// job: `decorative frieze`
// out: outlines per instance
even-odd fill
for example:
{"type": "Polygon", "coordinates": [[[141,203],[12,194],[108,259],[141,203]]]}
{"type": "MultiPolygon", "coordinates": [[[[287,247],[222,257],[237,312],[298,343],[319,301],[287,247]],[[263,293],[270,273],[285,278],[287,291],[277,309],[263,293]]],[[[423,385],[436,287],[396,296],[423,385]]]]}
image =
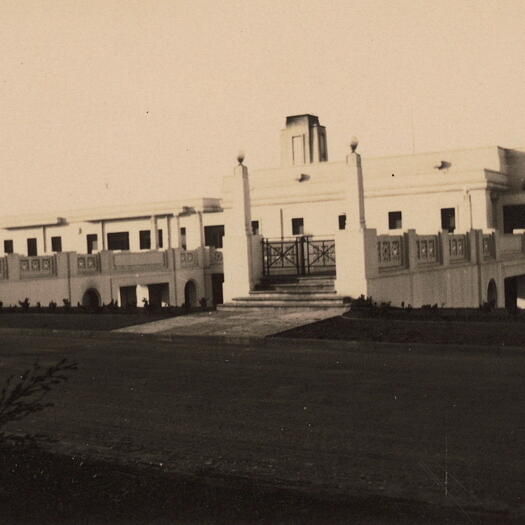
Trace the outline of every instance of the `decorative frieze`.
{"type": "Polygon", "coordinates": [[[450,261],[453,262],[463,261],[468,259],[468,249],[467,236],[462,234],[448,234],[449,249],[449,253],[450,261]]]}
{"type": "Polygon", "coordinates": [[[385,268],[400,267],[404,265],[403,250],[403,238],[400,236],[394,236],[382,235],[378,237],[377,247],[378,251],[378,264],[379,268],[385,268]]]}
{"type": "Polygon", "coordinates": [[[77,268],[78,272],[83,274],[86,273],[96,273],[100,271],[100,262],[98,253],[93,255],[79,255],[77,258],[77,268]]]}
{"type": "Polygon", "coordinates": [[[422,236],[418,235],[416,242],[416,250],[417,260],[418,264],[423,264],[436,263],[438,260],[438,252],[437,248],[438,238],[436,235],[422,236]]]}
{"type": "Polygon", "coordinates": [[[33,257],[24,257],[19,260],[20,276],[22,278],[49,277],[56,274],[56,260],[54,256],[37,256],[33,257]]]}
{"type": "Polygon", "coordinates": [[[4,257],[0,259],[0,279],[7,279],[8,277],[8,268],[7,259],[8,258],[4,257]]]}
{"type": "Polygon", "coordinates": [[[192,250],[190,251],[184,250],[180,252],[180,258],[181,268],[194,268],[199,266],[199,257],[198,250],[192,250]]]}
{"type": "Polygon", "coordinates": [[[494,252],[495,254],[494,245],[494,238],[492,234],[483,234],[482,243],[483,258],[485,259],[489,259],[494,258],[494,252]]]}

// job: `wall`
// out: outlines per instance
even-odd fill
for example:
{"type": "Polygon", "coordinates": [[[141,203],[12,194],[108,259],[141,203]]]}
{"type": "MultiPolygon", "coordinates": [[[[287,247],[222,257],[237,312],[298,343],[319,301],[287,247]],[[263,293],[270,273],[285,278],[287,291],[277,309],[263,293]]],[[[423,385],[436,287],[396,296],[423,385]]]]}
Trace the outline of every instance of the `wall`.
{"type": "Polygon", "coordinates": [[[338,293],[355,297],[361,294],[371,296],[375,302],[389,302],[399,307],[402,303],[416,307],[428,304],[450,307],[476,307],[488,300],[487,293],[489,282],[494,279],[498,292],[497,307],[505,306],[505,278],[525,274],[525,237],[521,235],[484,234],[481,230],[472,230],[466,235],[449,235],[446,231],[434,236],[416,234],[413,230],[399,236],[387,236],[375,237],[375,231],[369,229],[362,232],[352,232],[353,236],[365,235],[360,242],[358,238],[351,244],[354,248],[355,269],[348,262],[353,261],[349,256],[341,261],[340,253],[346,249],[343,242],[338,250],[339,237],[351,236],[350,232],[340,232],[336,238],[337,272],[336,288],[338,293]],[[367,261],[371,256],[375,261],[368,261],[364,272],[359,267],[358,251],[363,252],[366,240],[367,261]],[[362,275],[360,280],[356,280],[356,274],[362,275]],[[430,251],[429,242],[433,245],[430,251]]]}
{"type": "Polygon", "coordinates": [[[212,301],[211,273],[222,273],[222,255],[220,251],[205,249],[201,247],[192,251],[185,251],[181,249],[169,249],[160,251],[132,252],[117,252],[105,251],[90,255],[65,252],[53,255],[30,258],[14,254],[1,259],[0,286],[0,300],[6,305],[16,305],[27,296],[33,305],[39,302],[45,307],[53,300],[61,306],[64,298],[70,300],[72,305],[82,302],[84,293],[91,288],[96,289],[105,305],[112,300],[120,301],[120,288],[126,286],[146,286],[152,284],[169,284],[169,303],[173,305],[182,305],[184,301],[184,286],[189,279],[196,283],[198,299],[205,297],[210,305],[212,301]],[[7,271],[3,270],[7,262],[7,271]]]}

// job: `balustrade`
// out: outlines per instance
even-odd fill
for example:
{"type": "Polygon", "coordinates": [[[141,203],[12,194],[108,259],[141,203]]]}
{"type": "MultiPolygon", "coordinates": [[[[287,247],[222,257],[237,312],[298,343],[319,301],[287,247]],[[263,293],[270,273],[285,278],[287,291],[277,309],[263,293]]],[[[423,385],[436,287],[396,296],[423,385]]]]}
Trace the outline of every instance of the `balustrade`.
{"type": "Polygon", "coordinates": [[[404,251],[403,236],[396,236],[380,235],[377,242],[378,256],[378,264],[379,268],[383,268],[402,267],[404,264],[403,250],[404,251]]]}
{"type": "Polygon", "coordinates": [[[20,275],[21,278],[26,278],[47,277],[56,275],[56,256],[35,256],[33,257],[21,257],[19,261],[20,275]]]}
{"type": "Polygon", "coordinates": [[[438,260],[438,235],[418,235],[416,241],[416,248],[417,264],[425,264],[436,263],[438,260]]]}
{"type": "Polygon", "coordinates": [[[449,257],[451,262],[458,262],[463,261],[468,259],[468,248],[467,235],[461,234],[448,234],[449,252],[449,257]]]}

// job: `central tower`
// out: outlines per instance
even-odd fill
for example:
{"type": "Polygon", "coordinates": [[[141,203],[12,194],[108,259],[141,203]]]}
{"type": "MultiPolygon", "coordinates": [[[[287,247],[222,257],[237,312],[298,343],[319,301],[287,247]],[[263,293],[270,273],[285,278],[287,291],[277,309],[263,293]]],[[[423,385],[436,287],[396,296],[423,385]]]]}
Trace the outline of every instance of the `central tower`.
{"type": "Polygon", "coordinates": [[[328,156],[327,152],[326,131],[325,127],[320,125],[318,117],[314,115],[306,114],[301,115],[289,116],[286,119],[286,127],[281,132],[281,167],[310,164],[327,161],[328,156]]]}

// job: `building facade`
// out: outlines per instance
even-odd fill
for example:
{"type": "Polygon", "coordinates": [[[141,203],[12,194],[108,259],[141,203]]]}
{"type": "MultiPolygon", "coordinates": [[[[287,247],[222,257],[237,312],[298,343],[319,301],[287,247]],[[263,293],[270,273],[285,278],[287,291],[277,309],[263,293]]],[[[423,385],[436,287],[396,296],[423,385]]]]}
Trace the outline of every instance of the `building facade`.
{"type": "Polygon", "coordinates": [[[120,304],[195,305],[203,298],[211,305],[248,295],[264,281],[273,277],[321,274],[333,277],[338,296],[371,296],[373,300],[418,306],[432,304],[454,307],[475,307],[488,301],[500,306],[525,306],[525,255],[524,250],[525,208],[525,151],[493,147],[378,158],[361,158],[354,140],[345,161],[329,162],[326,130],[315,115],[288,116],[281,134],[281,166],[271,169],[248,171],[242,159],[231,175],[224,177],[222,200],[205,198],[140,206],[121,206],[61,213],[56,216],[7,217],[0,222],[0,300],[6,305],[28,298],[32,304],[69,301],[73,304],[99,304],[114,301],[120,304]]]}

